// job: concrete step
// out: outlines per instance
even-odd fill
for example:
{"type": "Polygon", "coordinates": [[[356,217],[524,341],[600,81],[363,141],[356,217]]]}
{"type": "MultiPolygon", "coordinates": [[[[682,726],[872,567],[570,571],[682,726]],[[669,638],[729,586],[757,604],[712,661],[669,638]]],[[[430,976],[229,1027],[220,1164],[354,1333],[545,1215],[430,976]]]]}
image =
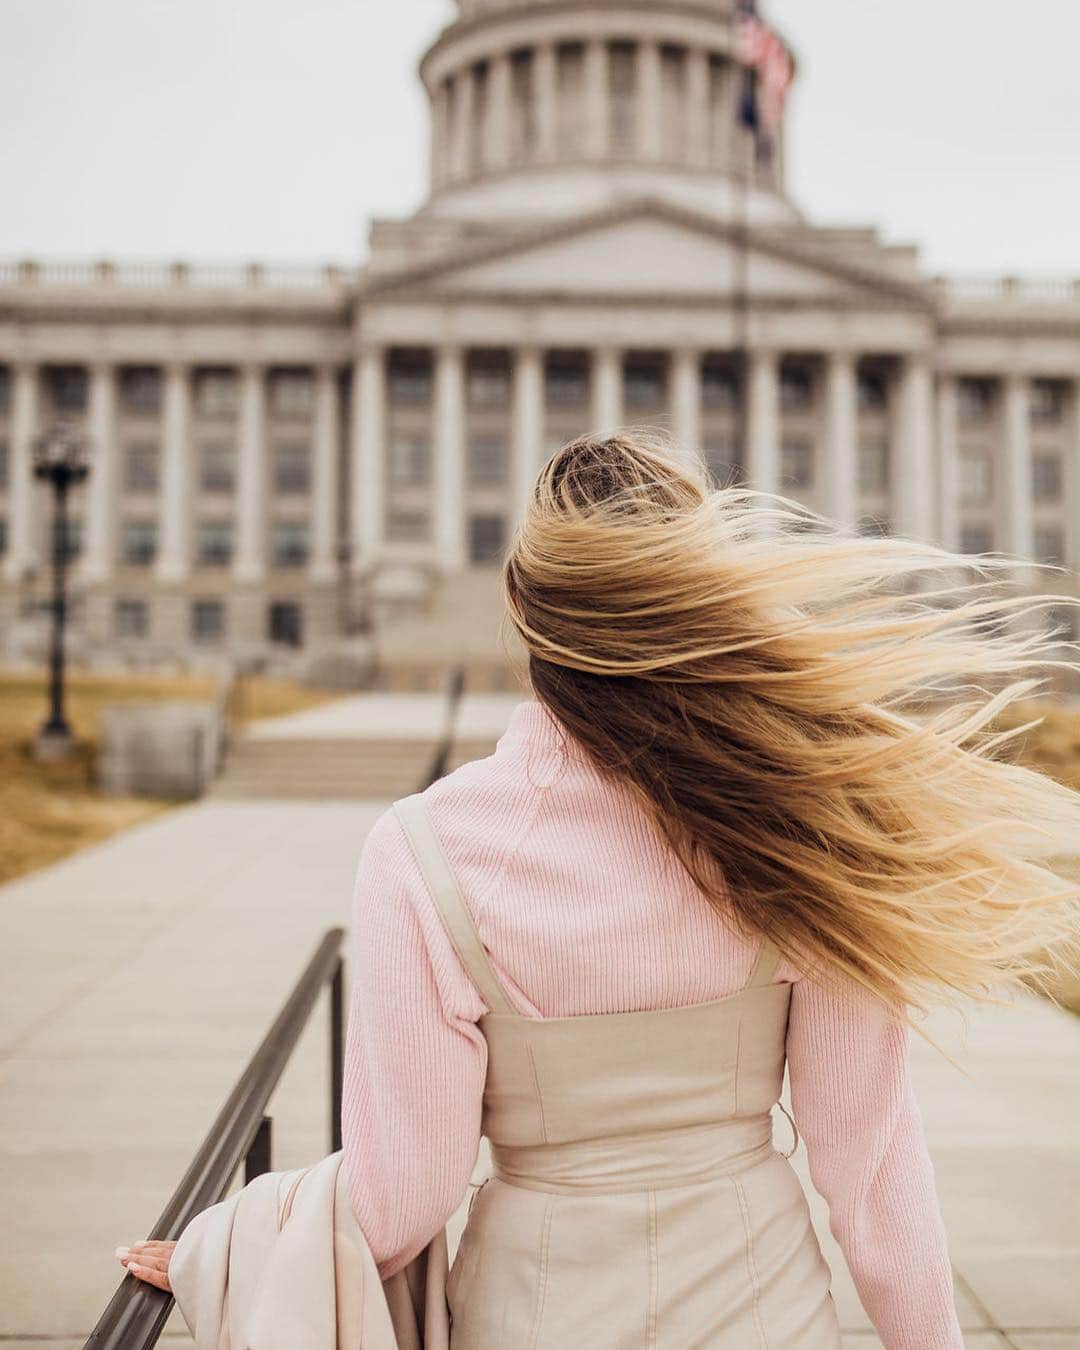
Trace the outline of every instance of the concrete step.
{"type": "Polygon", "coordinates": [[[224,772],[210,791],[215,798],[330,798],[395,798],[417,790],[432,764],[436,748],[434,740],[393,738],[388,740],[360,739],[334,741],[328,740],[238,739],[229,750],[224,772]]]}

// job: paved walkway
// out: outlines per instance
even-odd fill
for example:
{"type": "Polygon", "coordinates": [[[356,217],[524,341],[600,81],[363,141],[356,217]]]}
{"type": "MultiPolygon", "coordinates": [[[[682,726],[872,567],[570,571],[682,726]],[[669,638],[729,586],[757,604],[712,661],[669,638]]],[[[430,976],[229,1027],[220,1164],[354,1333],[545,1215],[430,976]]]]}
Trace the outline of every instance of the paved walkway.
{"type": "MultiPolygon", "coordinates": [[[[347,921],[354,867],[365,832],[386,803],[213,802],[180,809],[0,891],[0,1346],[56,1350],[79,1346],[116,1284],[113,1246],[145,1233],[324,928],[347,921]]],[[[1032,999],[1017,1008],[976,1013],[964,1057],[968,1080],[917,1041],[912,1055],[958,1272],[958,1297],[970,1350],[1075,1350],[1080,1344],[1080,1160],[1075,1123],[1080,1111],[1080,1021],[1032,999]]],[[[316,1018],[274,1102],[276,1166],[289,1167],[323,1155],[327,1148],[325,1019],[316,1018]]],[[[849,1350],[876,1346],[815,1198],[817,1226],[831,1265],[849,1350]]],[[[510,706],[497,699],[469,713],[476,726],[492,727],[510,706]]],[[[933,1032],[957,1046],[957,1026],[937,1021],[933,1032]]],[[[788,1123],[779,1117],[778,1134],[786,1148],[788,1123]]]]}

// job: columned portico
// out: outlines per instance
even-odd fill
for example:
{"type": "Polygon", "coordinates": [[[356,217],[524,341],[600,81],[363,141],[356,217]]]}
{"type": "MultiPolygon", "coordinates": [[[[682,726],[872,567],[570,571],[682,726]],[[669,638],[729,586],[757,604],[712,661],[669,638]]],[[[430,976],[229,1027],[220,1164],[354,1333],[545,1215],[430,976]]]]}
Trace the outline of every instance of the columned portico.
{"type": "MultiPolygon", "coordinates": [[[[181,582],[189,575],[191,556],[190,373],[186,366],[174,363],[167,366],[164,372],[162,411],[162,460],[159,533],[160,543],[156,567],[157,579],[167,582],[181,582]]],[[[241,449],[240,512],[244,510],[243,453],[241,449]]]]}
{"type": "Polygon", "coordinates": [[[267,481],[265,373],[261,366],[249,365],[241,370],[240,410],[238,439],[237,542],[234,575],[238,582],[257,583],[264,578],[266,566],[265,546],[267,481]]]}
{"type": "Polygon", "coordinates": [[[436,354],[434,412],[434,500],[436,504],[435,537],[436,554],[440,566],[444,572],[460,571],[466,564],[464,525],[465,441],[465,405],[464,356],[461,348],[455,345],[440,346],[436,354]]]}
{"type": "Polygon", "coordinates": [[[1013,373],[1006,377],[1004,384],[1004,433],[1002,442],[1001,469],[1002,490],[999,499],[1003,551],[1027,559],[1034,552],[1030,417],[1030,382],[1025,376],[1013,373]]]}
{"type": "Polygon", "coordinates": [[[927,540],[934,536],[932,451],[934,430],[932,376],[926,355],[918,354],[907,357],[900,373],[894,439],[894,453],[891,457],[892,472],[891,493],[894,504],[894,532],[898,535],[927,540]]]}
{"type": "Polygon", "coordinates": [[[337,374],[334,368],[322,364],[316,373],[315,416],[312,497],[312,544],[309,569],[310,579],[316,583],[332,582],[337,577],[337,522],[339,483],[338,463],[340,432],[337,374]]]}
{"type": "Polygon", "coordinates": [[[854,355],[848,352],[834,351],[828,354],[826,361],[826,409],[824,514],[848,529],[856,524],[858,511],[858,469],[856,364],[854,355]]]}
{"type": "Polygon", "coordinates": [[[543,440],[544,409],[543,402],[543,354],[539,349],[528,347],[517,350],[514,370],[512,469],[514,518],[520,518],[536,475],[539,471],[543,440]]]}
{"type": "Polygon", "coordinates": [[[86,522],[80,572],[85,581],[95,583],[105,580],[112,574],[115,558],[115,522],[117,485],[116,406],[115,371],[110,365],[97,363],[90,370],[88,424],[92,470],[86,487],[86,522]]]}
{"type": "Polygon", "coordinates": [[[775,350],[756,348],[751,351],[749,359],[749,385],[747,396],[748,438],[747,473],[750,487],[758,492],[773,493],[778,492],[780,473],[780,428],[779,355],[775,350]]]}
{"type": "Polygon", "coordinates": [[[18,361],[13,366],[9,477],[11,506],[8,553],[3,570],[7,579],[18,583],[38,562],[39,554],[35,532],[35,481],[33,477],[32,450],[37,425],[38,393],[38,368],[30,362],[18,361]]]}

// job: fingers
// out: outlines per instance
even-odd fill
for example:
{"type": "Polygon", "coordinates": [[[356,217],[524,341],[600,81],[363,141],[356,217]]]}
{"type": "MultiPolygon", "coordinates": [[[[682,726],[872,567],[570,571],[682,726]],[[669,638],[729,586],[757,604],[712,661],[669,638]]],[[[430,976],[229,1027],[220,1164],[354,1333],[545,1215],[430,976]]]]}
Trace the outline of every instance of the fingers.
{"type": "Polygon", "coordinates": [[[172,1292],[168,1274],[169,1262],[177,1244],[171,1241],[145,1241],[133,1244],[130,1248],[118,1247],[115,1253],[121,1264],[135,1277],[167,1292],[172,1292]]]}
{"type": "Polygon", "coordinates": [[[140,1280],[166,1292],[171,1292],[171,1284],[166,1270],[146,1267],[130,1262],[127,1267],[128,1273],[140,1280]]]}

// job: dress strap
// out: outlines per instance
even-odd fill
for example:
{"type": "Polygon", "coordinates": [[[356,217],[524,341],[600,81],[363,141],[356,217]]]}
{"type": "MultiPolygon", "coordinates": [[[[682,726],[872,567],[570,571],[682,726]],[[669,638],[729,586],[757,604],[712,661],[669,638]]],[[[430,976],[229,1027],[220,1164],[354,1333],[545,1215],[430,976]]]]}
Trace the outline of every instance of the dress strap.
{"type": "Polygon", "coordinates": [[[764,937],[756,958],[743,988],[759,987],[771,983],[782,956],[769,939],[764,937]]]}
{"type": "Polygon", "coordinates": [[[392,803],[411,843],[436,907],[459,958],[490,1010],[501,1013],[515,1013],[514,1009],[501,988],[441,843],[433,828],[425,799],[420,793],[413,793],[392,803]]]}

